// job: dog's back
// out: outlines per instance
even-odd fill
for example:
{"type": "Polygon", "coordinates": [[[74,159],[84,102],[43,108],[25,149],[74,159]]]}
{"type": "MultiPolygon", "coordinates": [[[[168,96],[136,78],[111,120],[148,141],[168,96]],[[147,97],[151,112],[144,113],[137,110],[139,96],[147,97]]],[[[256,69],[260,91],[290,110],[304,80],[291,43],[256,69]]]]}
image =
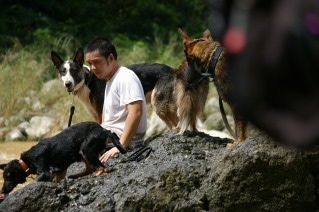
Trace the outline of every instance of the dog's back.
{"type": "Polygon", "coordinates": [[[172,72],[172,68],[169,66],[164,64],[154,63],[140,63],[138,64],[133,64],[126,66],[128,68],[132,70],[137,75],[141,82],[144,92],[145,98],[147,103],[151,103],[151,96],[154,88],[157,84],[161,84],[163,82],[162,78],[168,75],[172,72]]]}
{"type": "Polygon", "coordinates": [[[135,64],[127,65],[126,67],[132,70],[133,70],[140,80],[143,87],[144,93],[145,94],[153,90],[158,81],[163,77],[171,73],[172,69],[170,66],[164,64],[154,63],[138,63],[140,64],[135,64]]]}
{"type": "MultiPolygon", "coordinates": [[[[90,140],[89,136],[94,136],[102,140],[101,131],[103,128],[97,123],[95,122],[83,122],[75,124],[70,127],[65,129],[59,133],[52,137],[43,139],[36,145],[29,150],[21,154],[21,159],[28,164],[34,164],[34,167],[30,167],[31,170],[35,168],[34,172],[36,173],[36,169],[43,166],[43,162],[47,168],[53,169],[57,172],[61,171],[66,170],[69,165],[76,161],[81,161],[82,157],[80,154],[81,147],[84,140],[90,140]],[[33,158],[37,158],[37,161],[31,161],[35,159],[33,158]]],[[[108,137],[104,134],[105,140],[108,137]]]]}

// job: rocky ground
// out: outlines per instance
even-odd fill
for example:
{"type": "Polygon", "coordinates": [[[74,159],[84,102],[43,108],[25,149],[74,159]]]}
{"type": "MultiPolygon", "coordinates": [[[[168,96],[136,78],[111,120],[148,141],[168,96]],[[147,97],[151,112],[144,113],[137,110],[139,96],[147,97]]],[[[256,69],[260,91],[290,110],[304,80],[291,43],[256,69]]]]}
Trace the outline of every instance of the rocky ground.
{"type": "MultiPolygon", "coordinates": [[[[74,180],[68,179],[58,183],[32,183],[8,196],[0,205],[0,211],[158,211],[313,211],[319,210],[318,201],[318,185],[319,147],[315,146],[305,150],[298,150],[280,145],[267,136],[263,135],[256,135],[239,144],[234,145],[229,148],[224,148],[230,140],[225,138],[212,137],[204,133],[192,133],[187,131],[182,135],[177,135],[175,131],[169,131],[163,134],[150,138],[148,146],[154,149],[147,158],[139,162],[124,162],[128,155],[122,155],[111,160],[108,165],[113,168],[111,172],[97,177],[91,175],[74,180]]],[[[73,173],[82,168],[82,163],[75,163],[69,169],[68,174],[73,173]]]]}

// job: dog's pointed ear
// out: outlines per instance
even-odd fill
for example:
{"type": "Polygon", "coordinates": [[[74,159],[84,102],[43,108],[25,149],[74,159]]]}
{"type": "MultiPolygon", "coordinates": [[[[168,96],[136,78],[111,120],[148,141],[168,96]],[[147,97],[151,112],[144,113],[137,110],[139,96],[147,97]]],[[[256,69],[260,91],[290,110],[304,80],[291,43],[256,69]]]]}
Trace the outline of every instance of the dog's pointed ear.
{"type": "Polygon", "coordinates": [[[206,29],[203,34],[202,37],[202,38],[207,39],[213,41],[213,39],[211,35],[211,33],[209,29],[206,29]]]}
{"type": "Polygon", "coordinates": [[[73,59],[74,62],[76,62],[81,66],[83,66],[84,62],[84,52],[82,47],[80,47],[77,51],[73,59]]]}
{"type": "Polygon", "coordinates": [[[178,27],[178,31],[180,35],[183,40],[183,43],[184,45],[189,42],[192,41],[192,38],[191,38],[179,28],[178,27]]]}
{"type": "Polygon", "coordinates": [[[63,63],[63,60],[61,58],[56,52],[52,51],[51,52],[51,58],[54,65],[58,70],[63,63]]]}
{"type": "Polygon", "coordinates": [[[0,164],[0,169],[4,170],[4,168],[8,165],[6,164],[0,164]]]}

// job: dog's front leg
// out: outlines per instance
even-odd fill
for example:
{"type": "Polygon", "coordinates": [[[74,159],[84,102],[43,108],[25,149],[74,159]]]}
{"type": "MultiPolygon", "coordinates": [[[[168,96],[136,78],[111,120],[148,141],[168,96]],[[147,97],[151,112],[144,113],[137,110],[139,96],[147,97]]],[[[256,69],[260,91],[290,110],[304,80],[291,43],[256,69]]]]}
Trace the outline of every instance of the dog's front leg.
{"type": "Polygon", "coordinates": [[[42,173],[38,174],[38,176],[36,180],[36,181],[40,182],[43,181],[41,182],[46,182],[50,181],[52,177],[50,172],[40,172],[42,173]]]}
{"type": "Polygon", "coordinates": [[[79,173],[71,175],[68,176],[68,178],[74,179],[85,176],[92,173],[96,170],[94,166],[93,166],[85,159],[83,159],[83,163],[84,162],[86,167],[85,170],[79,173]]]}
{"type": "Polygon", "coordinates": [[[55,177],[55,181],[51,181],[54,182],[58,183],[65,178],[66,174],[66,169],[65,171],[57,173],[54,173],[55,177]]]}
{"type": "Polygon", "coordinates": [[[236,114],[234,115],[235,127],[235,132],[236,138],[235,142],[241,142],[245,140],[246,138],[246,134],[245,136],[247,122],[243,119],[241,115],[236,114]]]}

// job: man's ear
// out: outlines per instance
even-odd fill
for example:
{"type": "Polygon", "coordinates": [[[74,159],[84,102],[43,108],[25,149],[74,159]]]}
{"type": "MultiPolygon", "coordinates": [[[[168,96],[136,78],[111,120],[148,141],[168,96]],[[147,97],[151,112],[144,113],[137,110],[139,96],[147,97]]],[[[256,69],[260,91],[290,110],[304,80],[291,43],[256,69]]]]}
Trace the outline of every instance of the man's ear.
{"type": "Polygon", "coordinates": [[[111,52],[108,58],[110,59],[110,62],[114,60],[115,60],[114,56],[111,52]]]}

